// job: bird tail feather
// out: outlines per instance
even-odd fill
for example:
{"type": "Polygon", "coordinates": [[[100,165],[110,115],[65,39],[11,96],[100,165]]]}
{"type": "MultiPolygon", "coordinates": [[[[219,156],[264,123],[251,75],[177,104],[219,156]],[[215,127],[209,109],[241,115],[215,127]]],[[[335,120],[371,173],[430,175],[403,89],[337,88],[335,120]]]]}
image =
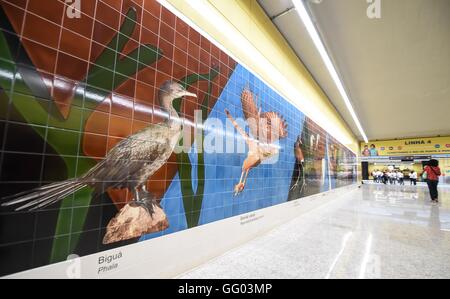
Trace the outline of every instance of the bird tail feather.
{"type": "Polygon", "coordinates": [[[86,186],[86,184],[74,179],[72,180],[68,180],[63,182],[59,182],[47,185],[28,191],[23,192],[10,196],[3,198],[3,200],[8,200],[1,205],[5,207],[14,206],[20,204],[24,204],[14,210],[18,211],[25,210],[33,211],[50,205],[59,201],[76,192],[80,190],[86,186]]]}

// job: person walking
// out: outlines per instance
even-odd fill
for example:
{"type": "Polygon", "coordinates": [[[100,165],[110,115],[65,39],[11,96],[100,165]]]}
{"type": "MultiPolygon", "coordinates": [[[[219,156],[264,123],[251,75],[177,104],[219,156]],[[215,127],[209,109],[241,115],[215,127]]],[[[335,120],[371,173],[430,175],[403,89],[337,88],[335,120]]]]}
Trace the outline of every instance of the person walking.
{"type": "Polygon", "coordinates": [[[439,202],[438,199],[438,188],[437,190],[439,179],[440,174],[441,176],[441,171],[439,167],[439,161],[435,159],[431,159],[428,163],[428,165],[424,167],[424,173],[426,173],[426,179],[432,203],[433,202],[439,202]]]}
{"type": "Polygon", "coordinates": [[[389,182],[391,186],[394,182],[394,174],[391,170],[388,174],[389,182]]]}
{"type": "Polygon", "coordinates": [[[412,185],[416,186],[417,184],[417,171],[416,173],[413,169],[413,172],[412,170],[409,176],[410,180],[410,185],[412,185]]]}
{"type": "Polygon", "coordinates": [[[377,181],[377,171],[375,170],[372,171],[373,182],[376,183],[377,181]]]}
{"type": "Polygon", "coordinates": [[[400,185],[404,185],[404,175],[402,171],[401,170],[397,172],[397,176],[399,184],[400,185]]]}
{"type": "Polygon", "coordinates": [[[398,181],[398,174],[396,170],[395,169],[392,173],[393,184],[396,185],[398,181]]]}
{"type": "Polygon", "coordinates": [[[382,183],[383,181],[383,175],[384,175],[382,171],[378,170],[377,173],[378,183],[382,183]]]}

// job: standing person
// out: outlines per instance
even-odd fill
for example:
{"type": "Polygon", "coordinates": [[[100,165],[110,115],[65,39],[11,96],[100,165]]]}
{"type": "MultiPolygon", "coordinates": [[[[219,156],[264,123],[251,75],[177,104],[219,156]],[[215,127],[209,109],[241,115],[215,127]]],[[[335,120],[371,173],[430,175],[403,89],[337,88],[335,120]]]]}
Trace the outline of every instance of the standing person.
{"type": "Polygon", "coordinates": [[[365,145],[363,150],[362,153],[363,156],[368,157],[370,156],[370,151],[368,145],[365,145]]]}
{"type": "Polygon", "coordinates": [[[398,179],[397,175],[397,171],[395,169],[392,173],[393,184],[396,185],[398,179]]]}
{"type": "Polygon", "coordinates": [[[373,182],[376,183],[377,181],[377,171],[375,170],[372,171],[373,182]]]}
{"type": "Polygon", "coordinates": [[[424,167],[424,171],[426,174],[427,183],[429,190],[432,203],[433,202],[438,202],[438,188],[437,190],[439,179],[440,174],[441,176],[441,171],[439,167],[439,163],[438,160],[432,159],[431,159],[428,164],[428,165],[424,167]]]}
{"type": "Polygon", "coordinates": [[[388,172],[385,170],[383,174],[383,183],[386,185],[388,181],[388,172]]]}
{"type": "Polygon", "coordinates": [[[373,156],[378,156],[378,152],[376,148],[375,144],[372,144],[370,147],[369,153],[370,151],[370,156],[375,157],[373,156]]]}
{"type": "Polygon", "coordinates": [[[412,185],[416,186],[417,184],[417,171],[416,173],[413,169],[413,171],[411,171],[409,178],[410,176],[410,185],[412,185]]]}
{"type": "Polygon", "coordinates": [[[379,170],[377,171],[378,183],[382,183],[383,179],[383,172],[379,170]]]}
{"type": "Polygon", "coordinates": [[[399,171],[397,176],[399,181],[400,186],[401,185],[404,185],[404,175],[402,171],[399,171]]]}

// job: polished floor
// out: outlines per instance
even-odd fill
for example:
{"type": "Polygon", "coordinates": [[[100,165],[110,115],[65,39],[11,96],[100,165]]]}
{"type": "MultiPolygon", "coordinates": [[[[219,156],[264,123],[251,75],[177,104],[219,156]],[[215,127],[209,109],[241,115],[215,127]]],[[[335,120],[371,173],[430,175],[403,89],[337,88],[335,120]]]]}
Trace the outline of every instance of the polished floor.
{"type": "Polygon", "coordinates": [[[223,255],[208,263],[180,276],[179,278],[332,278],[450,278],[450,188],[440,188],[440,204],[430,204],[426,187],[394,186],[375,185],[369,184],[350,192],[274,230],[267,234],[223,255]]]}

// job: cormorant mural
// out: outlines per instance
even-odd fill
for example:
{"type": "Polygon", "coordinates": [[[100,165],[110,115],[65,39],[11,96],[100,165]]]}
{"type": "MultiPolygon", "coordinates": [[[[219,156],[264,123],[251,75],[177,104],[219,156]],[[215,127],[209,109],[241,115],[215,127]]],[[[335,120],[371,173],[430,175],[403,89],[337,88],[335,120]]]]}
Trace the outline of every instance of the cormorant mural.
{"type": "MultiPolygon", "coordinates": [[[[172,154],[181,137],[182,127],[182,120],[173,106],[173,101],[184,96],[198,97],[194,94],[189,92],[177,82],[167,81],[160,87],[159,96],[160,105],[165,113],[165,122],[158,124],[151,124],[142,130],[132,135],[115,145],[103,160],[81,177],[51,184],[3,198],[6,202],[1,206],[9,206],[20,205],[15,211],[27,210],[32,211],[47,207],[88,186],[94,189],[94,197],[110,189],[122,189],[126,188],[133,193],[133,202],[128,204],[126,210],[131,207],[144,208],[148,215],[134,216],[131,212],[124,215],[119,214],[118,219],[111,223],[108,231],[104,239],[104,243],[135,238],[154,231],[154,226],[159,225],[160,221],[155,224],[151,222],[157,209],[163,213],[157,201],[146,189],[146,185],[151,176],[164,165],[172,154]],[[125,221],[118,220],[125,217],[125,221]],[[148,221],[141,220],[147,217],[148,221]]],[[[164,214],[161,221],[167,222],[164,214]]],[[[168,227],[166,223],[163,227],[168,227]]]]}

